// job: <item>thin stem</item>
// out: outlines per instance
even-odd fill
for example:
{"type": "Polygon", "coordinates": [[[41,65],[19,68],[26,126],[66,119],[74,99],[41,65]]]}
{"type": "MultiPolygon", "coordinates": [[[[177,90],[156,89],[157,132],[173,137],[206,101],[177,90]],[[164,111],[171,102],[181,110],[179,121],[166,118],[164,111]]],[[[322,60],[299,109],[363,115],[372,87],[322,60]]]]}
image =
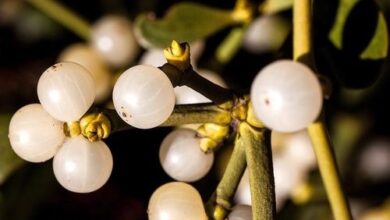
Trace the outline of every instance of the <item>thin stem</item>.
{"type": "Polygon", "coordinates": [[[192,104],[188,105],[179,105],[175,106],[175,108],[173,112],[166,122],[165,122],[160,126],[175,126],[188,124],[201,123],[201,124],[208,123],[213,123],[223,125],[228,125],[231,120],[230,112],[219,107],[213,104],[192,104]]]}
{"type": "MultiPolygon", "coordinates": [[[[330,141],[329,137],[327,134],[325,125],[322,119],[308,126],[308,131],[312,141],[317,158],[320,171],[335,219],[338,220],[347,220],[351,219],[351,216],[347,200],[342,189],[340,178],[335,158],[330,141]]],[[[294,43],[294,60],[297,60],[309,66],[313,67],[312,54],[312,49],[311,16],[311,0],[294,0],[294,13],[293,11],[294,27],[293,35],[294,43]]]]}
{"type": "Polygon", "coordinates": [[[235,142],[234,148],[222,178],[219,183],[216,190],[215,195],[211,198],[211,202],[214,209],[212,209],[210,214],[208,214],[212,216],[212,219],[219,220],[225,219],[226,215],[232,206],[231,203],[244,172],[246,168],[245,145],[242,139],[237,135],[235,142]],[[221,209],[216,208],[220,207],[221,209]]]}
{"type": "Polygon", "coordinates": [[[248,167],[249,175],[252,206],[252,210],[253,220],[272,220],[276,218],[275,191],[273,170],[271,145],[270,140],[270,131],[267,129],[255,129],[246,123],[241,123],[239,130],[242,137],[243,142],[246,147],[246,158],[248,167]]]}
{"type": "Polygon", "coordinates": [[[193,89],[208,98],[216,104],[221,104],[227,101],[231,101],[233,99],[233,95],[232,91],[224,88],[216,84],[215,84],[199,75],[196,71],[194,71],[192,67],[188,68],[184,71],[181,71],[176,67],[168,63],[167,63],[160,67],[160,68],[170,79],[174,87],[175,86],[180,86],[185,85],[193,89]]]}
{"type": "Polygon", "coordinates": [[[312,45],[311,36],[312,38],[311,29],[311,0],[294,0],[293,11],[293,36],[294,60],[302,60],[305,56],[309,56],[312,51],[312,45]]]}
{"type": "Polygon", "coordinates": [[[340,177],[337,166],[333,150],[332,149],[329,137],[326,130],[323,120],[315,122],[308,127],[308,131],[312,141],[314,148],[323,182],[327,193],[334,216],[336,220],[348,220],[352,219],[347,201],[341,186],[340,177]]]}
{"type": "MultiPolygon", "coordinates": [[[[192,104],[190,105],[177,105],[169,118],[159,127],[178,126],[187,124],[208,123],[212,123],[224,125],[228,125],[231,119],[230,112],[212,104],[192,104]]],[[[121,119],[115,110],[109,109],[99,110],[111,121],[111,133],[130,129],[134,128],[128,124],[121,119]]]]}
{"type": "Polygon", "coordinates": [[[46,14],[47,15],[73,32],[85,40],[88,40],[90,37],[90,24],[82,18],[63,5],[59,3],[54,0],[27,0],[29,3],[46,14]]]}

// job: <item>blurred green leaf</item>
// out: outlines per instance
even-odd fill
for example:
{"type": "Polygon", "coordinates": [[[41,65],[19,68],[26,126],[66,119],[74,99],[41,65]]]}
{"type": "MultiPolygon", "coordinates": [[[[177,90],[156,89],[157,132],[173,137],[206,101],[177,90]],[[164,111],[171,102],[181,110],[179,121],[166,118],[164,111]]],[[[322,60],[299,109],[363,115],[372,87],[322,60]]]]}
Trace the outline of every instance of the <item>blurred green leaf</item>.
{"type": "Polygon", "coordinates": [[[146,14],[142,14],[138,16],[135,23],[136,33],[140,35],[148,43],[155,47],[167,47],[173,39],[181,42],[185,41],[190,42],[207,37],[218,31],[231,25],[237,24],[238,21],[233,18],[232,11],[218,9],[195,3],[183,2],[184,3],[179,3],[170,8],[164,17],[160,19],[154,19],[146,14]]]}
{"type": "Polygon", "coordinates": [[[260,6],[260,12],[264,13],[265,14],[270,14],[279,12],[285,10],[291,9],[293,5],[293,0],[265,0],[260,6]]]}
{"type": "MultiPolygon", "coordinates": [[[[376,17],[374,18],[376,21],[376,28],[372,35],[370,36],[370,40],[366,42],[360,42],[366,46],[360,54],[360,59],[380,59],[386,57],[388,52],[388,32],[383,14],[377,7],[376,9],[376,17]]],[[[347,22],[357,22],[361,21],[353,18],[350,18],[353,11],[357,8],[358,4],[364,4],[363,1],[355,0],[340,0],[335,21],[333,26],[329,34],[329,38],[336,48],[341,50],[344,49],[345,38],[347,22]]],[[[366,34],[367,30],[363,29],[366,27],[363,23],[359,31],[354,33],[355,36],[361,36],[366,34]]],[[[368,17],[359,18],[365,20],[370,20],[369,16],[372,14],[367,14],[368,17]]],[[[359,24],[351,24],[354,26],[359,26],[359,24]]],[[[373,1],[368,4],[375,4],[373,1]]],[[[362,12],[361,15],[365,15],[362,12]]]]}
{"type": "Polygon", "coordinates": [[[0,114],[0,186],[12,172],[18,168],[23,164],[24,164],[24,161],[19,158],[13,151],[10,145],[8,138],[8,128],[11,117],[11,115],[5,114],[0,114]]]}
{"type": "Polygon", "coordinates": [[[367,48],[363,52],[360,56],[363,59],[380,59],[386,57],[388,52],[388,30],[386,25],[386,21],[382,12],[378,12],[378,23],[376,29],[375,34],[367,48]]]}
{"type": "Polygon", "coordinates": [[[221,63],[225,64],[229,62],[234,56],[240,48],[242,43],[243,38],[247,29],[247,25],[242,27],[237,27],[231,30],[229,34],[220,45],[217,49],[216,54],[216,59],[221,63]]]}

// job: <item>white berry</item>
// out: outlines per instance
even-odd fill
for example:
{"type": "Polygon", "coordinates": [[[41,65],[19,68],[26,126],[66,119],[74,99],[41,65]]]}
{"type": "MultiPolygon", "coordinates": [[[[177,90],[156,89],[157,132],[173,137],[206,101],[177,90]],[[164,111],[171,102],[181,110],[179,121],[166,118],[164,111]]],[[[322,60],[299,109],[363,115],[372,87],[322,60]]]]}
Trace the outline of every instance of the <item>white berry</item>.
{"type": "Polygon", "coordinates": [[[390,178],[390,174],[389,170],[390,164],[390,142],[388,138],[380,138],[378,137],[369,141],[363,149],[358,159],[358,166],[361,174],[369,179],[374,182],[378,182],[383,181],[390,178]]]}
{"type": "Polygon", "coordinates": [[[175,180],[187,182],[192,182],[200,179],[207,174],[212,166],[214,157],[212,153],[205,154],[200,148],[200,139],[196,135],[195,131],[188,129],[181,128],[173,131],[164,139],[160,147],[159,155],[160,161],[165,172],[175,180]]]}
{"type": "Polygon", "coordinates": [[[251,196],[249,180],[249,176],[248,169],[246,169],[241,179],[235,194],[234,198],[234,202],[238,204],[251,205],[251,196]]]}
{"type": "Polygon", "coordinates": [[[190,44],[190,49],[191,63],[195,68],[197,62],[200,58],[204,51],[205,47],[205,42],[202,40],[198,40],[196,41],[188,43],[190,44]]]}
{"type": "Polygon", "coordinates": [[[262,69],[256,77],[252,85],[251,92],[251,98],[255,114],[268,128],[282,132],[291,132],[303,129],[317,118],[320,112],[322,105],[322,93],[319,81],[313,72],[306,66],[297,62],[286,60],[282,60],[271,63],[262,69]]]}
{"type": "Polygon", "coordinates": [[[85,68],[78,64],[70,62],[62,62],[54,65],[47,69],[41,76],[38,82],[37,90],[39,99],[44,109],[52,116],[58,120],[63,121],[76,121],[89,109],[93,102],[95,97],[95,87],[93,78],[85,68]]]}
{"type": "Polygon", "coordinates": [[[174,109],[175,101],[175,97],[172,84],[167,76],[159,69],[155,67],[147,65],[137,65],[125,71],[119,78],[114,86],[113,95],[113,100],[115,108],[120,117],[129,124],[137,128],[146,129],[155,127],[166,121],[174,109]]]}
{"type": "Polygon", "coordinates": [[[58,60],[61,62],[65,61],[78,63],[87,69],[94,79],[95,87],[95,102],[100,102],[106,98],[111,94],[111,76],[109,72],[108,68],[102,59],[94,49],[85,44],[77,43],[79,44],[73,44],[66,48],[60,55],[58,60]]]}
{"type": "Polygon", "coordinates": [[[255,19],[250,25],[244,36],[243,43],[243,47],[250,52],[259,54],[268,52],[272,52],[278,50],[286,39],[290,31],[290,27],[288,23],[281,17],[277,15],[264,15],[255,19]]]}
{"type": "Polygon", "coordinates": [[[12,147],[16,154],[25,160],[32,162],[42,162],[51,159],[64,141],[65,137],[63,130],[63,123],[50,116],[43,108],[40,104],[30,104],[19,109],[12,117],[9,127],[9,139],[12,147]]]}
{"type": "Polygon", "coordinates": [[[230,220],[252,220],[252,210],[251,206],[247,205],[238,205],[234,206],[227,219],[230,220]]]}
{"type": "Polygon", "coordinates": [[[92,29],[91,42],[92,46],[100,53],[109,64],[115,67],[123,66],[132,62],[135,58],[138,52],[138,46],[136,42],[133,34],[133,30],[132,23],[127,19],[120,16],[110,15],[102,18],[98,21],[94,25],[92,29]]]}
{"type": "Polygon", "coordinates": [[[68,138],[55,156],[53,162],[53,168],[55,176],[59,183],[65,188],[71,191],[81,193],[88,193],[97,190],[105,184],[109,178],[111,174],[113,166],[113,160],[111,152],[105,143],[101,141],[95,142],[90,142],[81,135],[73,138],[68,138]]]}
{"type": "Polygon", "coordinates": [[[308,133],[306,129],[291,133],[282,133],[273,131],[271,137],[271,142],[273,149],[276,148],[281,151],[280,153],[286,155],[290,160],[294,162],[294,166],[298,169],[306,170],[310,170],[316,166],[316,157],[314,153],[312,144],[308,133]]]}
{"type": "Polygon", "coordinates": [[[162,185],[158,188],[152,195],[149,201],[148,210],[148,214],[149,220],[208,220],[203,205],[202,200],[197,190],[190,185],[185,183],[179,182],[173,182],[162,185]]]}
{"type": "Polygon", "coordinates": [[[140,59],[139,64],[143,64],[150,65],[157,67],[164,65],[167,61],[164,55],[163,49],[157,48],[159,49],[153,48],[151,48],[143,53],[140,59]]]}

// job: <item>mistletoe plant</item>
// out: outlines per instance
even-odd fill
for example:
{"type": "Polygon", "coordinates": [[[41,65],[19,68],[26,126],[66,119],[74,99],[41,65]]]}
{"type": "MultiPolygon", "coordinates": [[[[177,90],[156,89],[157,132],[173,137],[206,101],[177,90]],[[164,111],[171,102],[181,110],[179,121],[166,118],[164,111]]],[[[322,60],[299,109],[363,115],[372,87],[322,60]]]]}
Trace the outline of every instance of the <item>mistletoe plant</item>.
{"type": "MultiPolygon", "coordinates": [[[[177,126],[197,124],[195,129],[177,128],[163,140],[160,150],[160,161],[166,173],[179,182],[167,183],[156,190],[150,198],[148,210],[149,219],[163,220],[202,219],[276,219],[275,189],[271,145],[271,132],[293,132],[306,129],[311,139],[321,175],[335,219],[344,220],[351,219],[351,215],[341,182],[333,151],[324,121],[326,114],[323,99],[329,97],[330,87],[316,69],[312,25],[312,0],[279,1],[264,1],[261,6],[262,13],[270,14],[293,6],[293,59],[275,61],[265,66],[253,80],[251,88],[245,92],[237,92],[218,85],[201,76],[192,59],[196,52],[189,43],[205,38],[229,26],[233,26],[232,30],[216,50],[216,59],[222,64],[228,63],[234,56],[245,37],[247,46],[249,41],[269,41],[275,38],[266,49],[253,46],[254,51],[277,49],[287,36],[288,31],[262,39],[250,37],[247,33],[256,28],[251,25],[265,21],[255,21],[253,7],[246,0],[238,0],[233,10],[216,9],[195,3],[178,3],[161,19],[151,18],[150,14],[140,14],[133,24],[123,17],[109,16],[90,26],[87,22],[56,2],[47,0],[27,0],[34,5],[87,41],[89,46],[79,45],[64,52],[58,63],[48,68],[39,79],[37,90],[40,103],[25,106],[16,112],[10,123],[9,138],[13,149],[22,158],[31,162],[42,162],[53,158],[53,168],[56,179],[65,188],[74,192],[85,193],[97,190],[109,179],[113,166],[113,160],[109,147],[102,141],[113,133],[129,129],[149,129],[160,126],[177,126]],[[113,87],[112,98],[114,109],[92,106],[110,89],[108,79],[99,80],[98,75],[108,71],[107,64],[113,69],[120,69],[135,59],[138,49],[136,41],[146,48],[167,47],[162,51],[167,61],[158,67],[142,64],[136,65],[122,72],[113,87]],[[195,188],[187,183],[198,180],[207,174],[213,164],[214,154],[221,146],[232,141],[235,146],[223,175],[210,198],[205,203],[195,188]],[[233,198],[243,175],[248,166],[252,207],[234,206],[233,198]],[[186,86],[205,96],[208,103],[177,104],[176,97],[178,88],[186,86]]],[[[374,37],[358,57],[345,59],[382,59],[387,53],[387,33],[382,13],[377,11],[378,24],[374,37]]],[[[341,38],[346,16],[358,1],[342,0],[336,17],[337,23],[330,35],[330,39],[339,49],[350,44],[341,38]]],[[[283,21],[272,24],[288,27],[283,21]]]]}

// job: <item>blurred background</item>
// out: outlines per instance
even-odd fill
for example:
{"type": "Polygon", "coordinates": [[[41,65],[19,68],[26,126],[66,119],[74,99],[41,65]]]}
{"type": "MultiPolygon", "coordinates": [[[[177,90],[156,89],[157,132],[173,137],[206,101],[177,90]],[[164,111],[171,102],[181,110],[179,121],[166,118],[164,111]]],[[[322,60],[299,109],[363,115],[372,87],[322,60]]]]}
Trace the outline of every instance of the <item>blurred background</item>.
{"type": "MultiPolygon", "coordinates": [[[[111,149],[114,160],[114,169],[109,181],[98,191],[87,194],[75,194],[64,189],[57,183],[52,170],[52,160],[36,164],[24,162],[14,154],[8,143],[8,126],[12,114],[24,105],[38,102],[36,88],[39,77],[47,68],[56,63],[59,56],[67,46],[85,41],[23,0],[0,0],[0,219],[8,220],[31,219],[123,219],[138,220],[147,219],[146,211],[150,195],[161,185],[172,180],[162,169],[158,157],[160,143],[172,128],[124,131],[112,135],[105,141],[111,149]]],[[[372,60],[356,60],[354,47],[340,50],[333,46],[328,38],[340,1],[316,0],[314,4],[314,37],[316,65],[319,72],[331,82],[332,92],[329,99],[325,102],[326,117],[345,187],[354,215],[358,219],[370,219],[374,215],[383,217],[375,219],[390,219],[390,107],[389,103],[390,93],[390,63],[388,57],[372,60]]],[[[247,46],[240,47],[228,62],[220,62],[214,53],[233,27],[228,27],[202,40],[204,48],[196,61],[197,68],[213,70],[223,79],[228,87],[247,92],[253,79],[261,68],[273,60],[291,57],[292,42],[291,29],[291,11],[288,7],[276,14],[288,25],[281,25],[277,36],[282,35],[280,43],[270,49],[253,51],[247,46]]],[[[279,185],[288,189],[281,197],[278,206],[278,219],[332,219],[330,210],[317,168],[314,162],[300,174],[297,183],[291,186],[282,186],[289,183],[288,175],[295,175],[294,172],[283,171],[288,178],[279,185]]],[[[136,1],[110,0],[88,1],[62,0],[64,5],[92,24],[106,14],[121,14],[133,21],[139,13],[153,11],[156,17],[161,17],[167,9],[179,1],[140,0],[136,1]]],[[[368,18],[367,11],[375,2],[383,12],[389,25],[390,19],[390,4],[388,0],[361,0],[360,4],[347,21],[351,23],[343,35],[345,44],[356,45],[373,35],[377,21],[368,18]]],[[[231,148],[226,147],[217,152],[213,168],[205,178],[192,184],[201,192],[203,200],[207,200],[216,187],[231,148]]],[[[236,1],[204,1],[195,2],[223,9],[232,9],[236,1]]],[[[292,143],[287,143],[290,137],[281,136],[273,148],[276,161],[281,147],[295,149],[292,143]]],[[[140,49],[130,66],[138,64],[149,50],[140,49]]],[[[256,8],[265,1],[251,1],[256,9],[255,16],[262,17],[256,8]]],[[[96,105],[110,106],[110,95],[96,105]]],[[[121,69],[110,69],[113,78],[121,69]]],[[[237,202],[248,203],[248,199],[238,197],[237,202]]],[[[295,151],[295,155],[303,156],[304,152],[295,151]]],[[[386,47],[387,43],[379,42],[380,47],[386,47]]],[[[288,163],[295,163],[294,158],[288,163]]]]}

